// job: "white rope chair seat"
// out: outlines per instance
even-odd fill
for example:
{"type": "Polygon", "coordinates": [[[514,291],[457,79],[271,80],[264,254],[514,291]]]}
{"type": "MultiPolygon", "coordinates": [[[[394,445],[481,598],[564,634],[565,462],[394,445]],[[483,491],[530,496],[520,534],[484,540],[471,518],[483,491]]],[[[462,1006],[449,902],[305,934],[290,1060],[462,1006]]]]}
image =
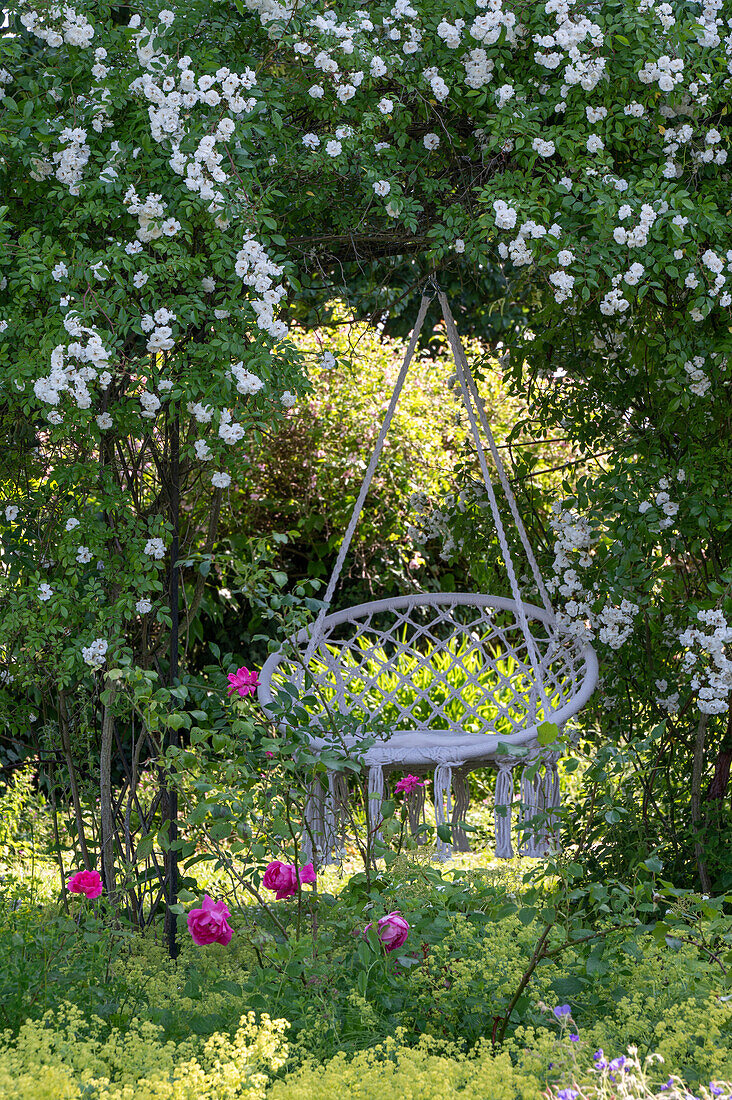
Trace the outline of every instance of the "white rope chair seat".
{"type": "MultiPolygon", "coordinates": [[[[376,740],[363,754],[364,763],[389,769],[491,763],[500,744],[523,745],[535,742],[541,722],[562,724],[585,704],[596,683],[597,665],[594,651],[574,638],[558,636],[547,611],[523,602],[524,618],[529,621],[545,687],[542,694],[527,655],[527,646],[512,599],[474,593],[427,593],[364,603],[324,617],[316,646],[304,666],[310,635],[305,629],[263,664],[259,699],[266,710],[284,681],[316,701],[309,707],[317,733],[310,735],[314,747],[324,748],[333,741],[328,724],[328,711],[363,719],[367,738],[373,717],[388,726],[388,736],[376,740]],[[294,645],[303,663],[288,655],[294,645]],[[306,687],[305,666],[312,677],[312,687],[306,687]]],[[[349,748],[358,749],[359,736],[344,738],[349,748]]]]}

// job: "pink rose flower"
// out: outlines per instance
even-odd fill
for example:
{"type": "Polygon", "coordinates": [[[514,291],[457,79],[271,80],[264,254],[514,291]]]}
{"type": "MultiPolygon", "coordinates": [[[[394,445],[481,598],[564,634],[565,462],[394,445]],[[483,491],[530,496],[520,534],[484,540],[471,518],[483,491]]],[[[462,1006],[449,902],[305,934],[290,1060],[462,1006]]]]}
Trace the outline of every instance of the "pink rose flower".
{"type": "Polygon", "coordinates": [[[253,695],[259,684],[258,673],[254,670],[250,671],[246,667],[242,667],[235,672],[228,675],[228,679],[231,685],[232,685],[227,694],[230,695],[236,691],[242,697],[249,695],[253,695]]]}
{"type": "MultiPolygon", "coordinates": [[[[408,935],[410,926],[406,920],[397,910],[377,920],[377,931],[378,937],[388,953],[404,945],[408,935]]],[[[365,934],[372,926],[372,922],[363,929],[365,934]]]]}
{"type": "Polygon", "coordinates": [[[275,892],[276,900],[281,900],[295,894],[298,888],[297,875],[294,866],[277,861],[272,861],[266,868],[263,880],[264,887],[275,892]]]}
{"type": "Polygon", "coordinates": [[[424,782],[416,776],[411,775],[407,775],[398,782],[395,787],[395,794],[403,793],[410,794],[416,789],[424,786],[424,782]]]}
{"type": "Polygon", "coordinates": [[[232,937],[233,931],[227,921],[231,914],[223,901],[214,902],[208,894],[205,894],[201,909],[192,909],[187,915],[187,926],[195,944],[200,946],[216,942],[225,945],[229,943],[232,937]]]}
{"type": "Polygon", "coordinates": [[[285,864],[279,861],[273,861],[267,866],[263,879],[264,887],[275,892],[276,900],[281,900],[295,894],[301,885],[316,882],[316,874],[312,862],[307,864],[300,868],[299,876],[294,865],[285,864]]]}
{"type": "Polygon", "coordinates": [[[94,899],[100,896],[103,892],[103,886],[100,875],[97,871],[82,870],[75,873],[69,880],[67,884],[68,890],[73,893],[82,893],[89,899],[94,899]]]}
{"type": "Polygon", "coordinates": [[[311,862],[301,867],[299,874],[299,880],[301,885],[306,884],[311,884],[316,882],[316,875],[312,861],[311,862]]]}

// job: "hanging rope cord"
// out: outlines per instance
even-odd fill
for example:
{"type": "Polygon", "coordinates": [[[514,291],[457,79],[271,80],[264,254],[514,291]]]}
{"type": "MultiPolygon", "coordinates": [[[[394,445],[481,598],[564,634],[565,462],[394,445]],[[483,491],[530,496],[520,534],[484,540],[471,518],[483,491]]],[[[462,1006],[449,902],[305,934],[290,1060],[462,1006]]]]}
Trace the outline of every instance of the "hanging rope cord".
{"type": "MultiPolygon", "coordinates": [[[[447,328],[448,337],[456,364],[457,372],[482,468],[483,476],[490,494],[488,470],[485,466],[485,457],[466,388],[466,384],[476,408],[498,473],[500,482],[530,568],[545,609],[554,621],[555,614],[522,520],[502,461],[486,415],[484,403],[478,391],[467,361],[446,296],[443,291],[439,291],[438,296],[447,328]]],[[[512,563],[506,547],[504,554],[504,560],[511,580],[512,563]]],[[[499,516],[495,516],[498,530],[503,531],[499,516]]]]}
{"type": "MultiPolygon", "coordinates": [[[[554,613],[524,527],[502,462],[489,426],[484,406],[476,387],[445,294],[438,289],[437,294],[442,310],[464,402],[468,415],[503,559],[505,564],[521,630],[527,645],[529,660],[546,709],[551,708],[540,661],[526,618],[521,595],[490,475],[471,398],[475,403],[499,476],[500,481],[532,573],[546,610],[554,621],[554,613]]],[[[323,605],[313,625],[304,658],[304,666],[308,666],[321,637],[323,625],[369,490],[405,381],[432,296],[426,292],[422,298],[419,311],[389,405],[367,469],[324,596],[323,605]]]]}
{"type": "Polygon", "coordinates": [[[323,623],[329,608],[353,535],[358,524],[365,500],[389,430],[427,311],[431,301],[431,296],[426,294],[422,298],[416,321],[387,411],[386,415],[360,489],[349,524],[346,530],[324,598],[324,603],[315,621],[304,657],[304,666],[308,666],[319,640],[323,623]]]}
{"type": "Polygon", "coordinates": [[[545,712],[550,711],[550,698],[546,689],[541,662],[526,617],[521,593],[492,483],[473,408],[474,402],[498,471],[500,481],[533,575],[546,609],[553,621],[554,615],[545,586],[526,534],[510,485],[485,413],[485,408],[473,378],[444,292],[437,291],[456,368],[457,375],[477,452],[500,547],[522,633],[526,642],[531,667],[543,699],[545,712]]]}

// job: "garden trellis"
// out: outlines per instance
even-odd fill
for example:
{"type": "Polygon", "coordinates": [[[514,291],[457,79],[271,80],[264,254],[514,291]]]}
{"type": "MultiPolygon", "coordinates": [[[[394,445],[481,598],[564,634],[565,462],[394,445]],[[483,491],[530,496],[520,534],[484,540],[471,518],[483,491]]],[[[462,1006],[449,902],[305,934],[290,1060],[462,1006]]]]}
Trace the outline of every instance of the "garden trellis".
{"type": "MultiPolygon", "coordinates": [[[[461,826],[468,807],[467,773],[485,765],[497,770],[495,798],[496,855],[512,856],[513,771],[521,762],[521,815],[524,825],[541,813],[541,826],[528,832],[522,851],[538,856],[547,850],[553,809],[559,807],[558,754],[539,746],[539,726],[549,721],[560,727],[586,703],[595,688],[598,669],[594,648],[571,635],[562,634],[531,547],[444,292],[435,287],[444,319],[461,395],[466,410],[509,585],[510,597],[473,593],[426,593],[369,602],[329,614],[329,609],[413,356],[433,294],[425,293],[393,393],[316,621],[269,657],[262,670],[259,698],[266,710],[284,681],[314,699],[312,747],[325,751],[342,746],[360,758],[367,770],[368,810],[372,823],[377,822],[387,774],[395,770],[434,773],[433,792],[437,825],[451,825],[454,846],[465,849],[468,841],[461,826]],[[503,492],[543,606],[527,603],[522,596],[481,437],[483,428],[503,492]],[[360,720],[362,732],[338,738],[328,728],[332,711],[360,720]],[[374,720],[384,731],[374,735],[374,720]]],[[[340,840],[341,801],[348,796],[343,773],[329,769],[327,789],[315,782],[307,812],[306,847],[314,837],[321,861],[331,860],[340,840]]],[[[438,834],[438,853],[447,857],[453,846],[438,834]]],[[[421,808],[416,798],[411,817],[416,827],[421,808]]]]}

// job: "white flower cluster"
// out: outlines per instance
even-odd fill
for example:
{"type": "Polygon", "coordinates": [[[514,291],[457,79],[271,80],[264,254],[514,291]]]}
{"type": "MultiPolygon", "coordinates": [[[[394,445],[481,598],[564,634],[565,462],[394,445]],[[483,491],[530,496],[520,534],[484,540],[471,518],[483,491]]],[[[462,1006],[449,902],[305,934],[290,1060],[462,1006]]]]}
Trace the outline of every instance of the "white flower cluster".
{"type": "Polygon", "coordinates": [[[150,70],[154,62],[159,72],[156,76],[149,71],[131,83],[131,90],[144,96],[151,104],[148,109],[152,139],[170,149],[170,167],[182,177],[187,190],[198,194],[210,212],[217,215],[217,225],[223,227],[226,220],[221,212],[226,199],[220,188],[229,178],[222,166],[225,154],[217,149],[217,143],[225,144],[231,140],[236,130],[236,121],[248,115],[256,105],[257,97],[241,95],[255,88],[257,81],[255,72],[248,68],[238,74],[225,67],[218,69],[214,75],[206,74],[197,77],[191,67],[191,58],[185,55],[176,62],[179,72],[177,79],[170,74],[170,58],[157,48],[156,39],[157,30],[143,27],[135,37],[139,62],[150,70]],[[188,124],[192,110],[197,104],[218,112],[211,126],[212,131],[203,137],[192,152],[182,151],[189,133],[188,124]],[[228,110],[228,115],[220,116],[223,109],[228,110]]]}
{"type": "Polygon", "coordinates": [[[638,73],[638,79],[645,84],[657,83],[660,91],[665,92],[673,91],[674,87],[683,80],[684,61],[680,58],[672,58],[667,55],[663,55],[656,61],[647,61],[638,73]]]}
{"type": "MultiPolygon", "coordinates": [[[[548,230],[533,219],[529,219],[520,226],[517,237],[507,245],[503,242],[499,242],[498,249],[500,256],[504,259],[510,258],[515,266],[527,266],[534,262],[534,255],[527,243],[527,240],[544,238],[549,234],[557,235],[560,231],[558,226],[554,225],[548,230]]],[[[497,210],[497,218],[501,211],[497,210]]]]}
{"type": "Polygon", "coordinates": [[[147,540],[144,549],[145,554],[157,560],[159,560],[165,557],[165,545],[163,539],[160,537],[154,537],[147,540]]]}
{"type": "Polygon", "coordinates": [[[64,148],[54,152],[52,158],[55,165],[55,175],[59,181],[67,186],[71,195],[78,196],[80,192],[79,185],[90,156],[91,149],[87,143],[87,131],[81,127],[71,128],[63,128],[59,136],[59,142],[64,148]]]}
{"type": "Polygon", "coordinates": [[[631,265],[628,271],[624,274],[623,279],[627,285],[637,285],[640,280],[645,273],[645,269],[643,264],[636,262],[631,265]]]}
{"type": "Polygon", "coordinates": [[[698,692],[698,704],[700,712],[708,714],[720,714],[729,710],[729,699],[732,692],[732,628],[721,610],[702,610],[697,613],[697,620],[706,627],[706,631],[693,626],[680,634],[679,642],[686,650],[683,657],[683,670],[692,675],[691,687],[698,692]],[[709,659],[705,667],[700,665],[699,652],[709,659]]]}
{"type": "Polygon", "coordinates": [[[438,102],[442,103],[447,99],[450,90],[449,87],[443,78],[438,72],[436,68],[432,67],[425,70],[423,75],[428,82],[433,95],[438,102]]]}
{"type": "MultiPolygon", "coordinates": [[[[638,509],[641,515],[646,515],[654,506],[663,514],[658,522],[659,528],[664,529],[674,525],[674,517],[678,514],[679,504],[671,500],[668,491],[670,486],[667,478],[661,478],[658,484],[658,488],[653,501],[645,500],[640,503],[638,509]]],[[[681,482],[684,478],[676,476],[681,482]]]]}
{"type": "Polygon", "coordinates": [[[269,259],[264,248],[252,236],[246,236],[241,250],[236,254],[235,273],[261,297],[252,300],[251,304],[257,316],[257,325],[275,339],[279,340],[287,336],[287,326],[283,321],[274,320],[274,310],[286,293],[285,288],[281,285],[274,285],[274,279],[282,275],[283,268],[275,264],[269,259]]]}
{"type": "Polygon", "coordinates": [[[557,70],[562,63],[567,62],[561,76],[567,89],[578,84],[587,92],[594,89],[605,73],[606,59],[596,55],[595,51],[604,43],[604,37],[601,28],[586,17],[572,11],[573,5],[565,0],[548,0],[544,7],[545,12],[556,16],[557,28],[551,35],[534,35],[533,42],[538,48],[534,54],[534,62],[549,70],[557,70]],[[588,40],[593,52],[582,52],[581,47],[588,40]]]}
{"type": "Polygon", "coordinates": [[[575,277],[563,270],[560,270],[549,274],[549,280],[555,288],[555,300],[560,303],[564,301],[571,296],[574,287],[575,277]]]}
{"type": "Polygon", "coordinates": [[[232,378],[236,383],[236,387],[238,392],[245,395],[253,395],[259,392],[264,386],[264,382],[257,376],[245,369],[242,361],[232,364],[231,371],[232,378]]]}
{"type": "Polygon", "coordinates": [[[478,91],[491,81],[495,67],[494,61],[488,58],[485,50],[481,48],[475,48],[462,58],[465,70],[465,82],[468,87],[478,91]]]}
{"type": "Polygon", "coordinates": [[[598,614],[592,609],[597,597],[596,592],[586,590],[577,568],[587,568],[593,561],[591,550],[597,539],[586,519],[577,513],[557,503],[553,506],[551,524],[555,534],[553,574],[547,581],[547,589],[565,597],[565,603],[556,616],[560,630],[589,642],[596,637],[613,649],[619,649],[632,632],[634,620],[640,607],[625,598],[617,606],[608,600],[598,614]]]}
{"type": "Polygon", "coordinates": [[[72,336],[89,335],[85,346],[77,340],[67,345],[58,345],[51,354],[51,370],[49,374],[34,381],[34,394],[44,403],[54,406],[58,406],[62,392],[68,392],[78,408],[87,409],[91,404],[91,396],[87,383],[98,379],[98,371],[108,367],[109,355],[101,341],[101,337],[93,329],[82,327],[76,319],[76,315],[69,311],[63,323],[72,336]]]}
{"type": "Polygon", "coordinates": [[[628,310],[630,304],[628,300],[623,297],[622,293],[617,287],[613,287],[613,289],[604,295],[600,302],[600,312],[607,316],[612,316],[617,313],[622,313],[628,310]]]}
{"type": "Polygon", "coordinates": [[[106,653],[108,649],[108,642],[102,638],[97,638],[87,647],[82,647],[82,657],[85,663],[94,669],[102,668],[106,661],[106,653]]]}
{"type": "Polygon", "coordinates": [[[485,14],[476,17],[469,29],[472,37],[485,45],[494,45],[498,42],[502,32],[505,28],[507,44],[514,45],[518,42],[516,17],[513,12],[504,10],[502,0],[490,0],[489,9],[485,14]]]}
{"type": "MultiPolygon", "coordinates": [[[[658,216],[656,212],[650,204],[644,203],[641,207],[638,225],[629,231],[622,226],[616,227],[613,232],[613,236],[616,243],[626,245],[630,248],[645,247],[648,243],[649,233],[658,216]]],[[[626,212],[627,204],[619,208],[625,212],[625,218],[630,214],[626,212]]]]}
{"type": "Polygon", "coordinates": [[[504,200],[498,199],[493,202],[493,207],[495,214],[495,224],[497,228],[506,230],[514,228],[518,217],[518,213],[516,209],[509,206],[504,200]]]}
{"type": "Polygon", "coordinates": [[[599,640],[614,649],[620,648],[633,631],[633,622],[639,611],[638,605],[626,599],[622,599],[618,607],[610,603],[606,603],[599,615],[599,640]]]}
{"type": "Polygon", "coordinates": [[[161,406],[161,402],[157,395],[151,393],[143,389],[139,395],[139,399],[142,406],[141,417],[148,419],[154,419],[161,406]]]}
{"type": "Polygon", "coordinates": [[[661,693],[655,700],[659,707],[672,715],[678,713],[680,696],[678,690],[667,695],[668,689],[668,682],[664,679],[657,679],[655,682],[656,689],[661,693]]]}
{"type": "Polygon", "coordinates": [[[707,359],[701,355],[697,355],[691,360],[687,360],[684,364],[684,369],[690,380],[689,389],[695,396],[702,397],[707,393],[711,386],[711,380],[703,369],[707,359]]]}
{"type": "MultiPolygon", "coordinates": [[[[165,307],[160,307],[153,315],[145,314],[141,319],[141,327],[144,333],[151,333],[146,346],[148,351],[152,353],[171,350],[175,345],[172,328],[168,322],[177,320],[177,316],[165,307]]],[[[152,411],[156,411],[160,404],[158,400],[157,406],[152,411]]]]}
{"type": "Polygon", "coordinates": [[[240,441],[245,436],[245,428],[240,424],[232,420],[231,413],[228,408],[224,408],[220,413],[219,436],[226,444],[232,445],[240,441]]]}
{"type": "MultiPolygon", "coordinates": [[[[158,239],[164,235],[163,218],[167,205],[160,194],[154,193],[148,194],[145,200],[141,200],[134,187],[130,186],[125,194],[123,201],[127,206],[130,213],[139,219],[139,227],[136,233],[138,240],[145,243],[158,239]]],[[[169,231],[166,235],[173,235],[169,231]]]]}
{"type": "Polygon", "coordinates": [[[213,417],[213,408],[209,405],[204,405],[199,402],[187,402],[187,411],[195,418],[198,423],[210,423],[213,417]]]}
{"type": "Polygon", "coordinates": [[[73,8],[53,4],[41,15],[38,11],[30,10],[21,14],[20,21],[25,28],[52,48],[58,48],[65,43],[84,49],[90,47],[94,32],[94,28],[83,14],[78,14],[73,8]],[[50,21],[56,26],[49,26],[50,21]]]}
{"type": "MultiPolygon", "coordinates": [[[[441,557],[446,561],[456,546],[454,538],[447,522],[449,514],[456,502],[454,494],[448,494],[442,501],[443,509],[435,507],[433,499],[423,492],[415,492],[410,495],[409,502],[413,511],[414,522],[407,526],[407,535],[411,542],[420,545],[432,540],[440,540],[442,544],[441,557]]],[[[464,491],[456,503],[459,510],[464,510],[464,491]]]]}
{"type": "Polygon", "coordinates": [[[465,23],[464,19],[457,19],[454,24],[450,24],[444,17],[437,27],[437,35],[449,49],[456,49],[460,46],[465,23]]]}
{"type": "Polygon", "coordinates": [[[547,157],[552,157],[556,150],[555,143],[550,140],[546,140],[538,137],[533,139],[532,144],[533,150],[537,152],[538,156],[547,157]]]}

